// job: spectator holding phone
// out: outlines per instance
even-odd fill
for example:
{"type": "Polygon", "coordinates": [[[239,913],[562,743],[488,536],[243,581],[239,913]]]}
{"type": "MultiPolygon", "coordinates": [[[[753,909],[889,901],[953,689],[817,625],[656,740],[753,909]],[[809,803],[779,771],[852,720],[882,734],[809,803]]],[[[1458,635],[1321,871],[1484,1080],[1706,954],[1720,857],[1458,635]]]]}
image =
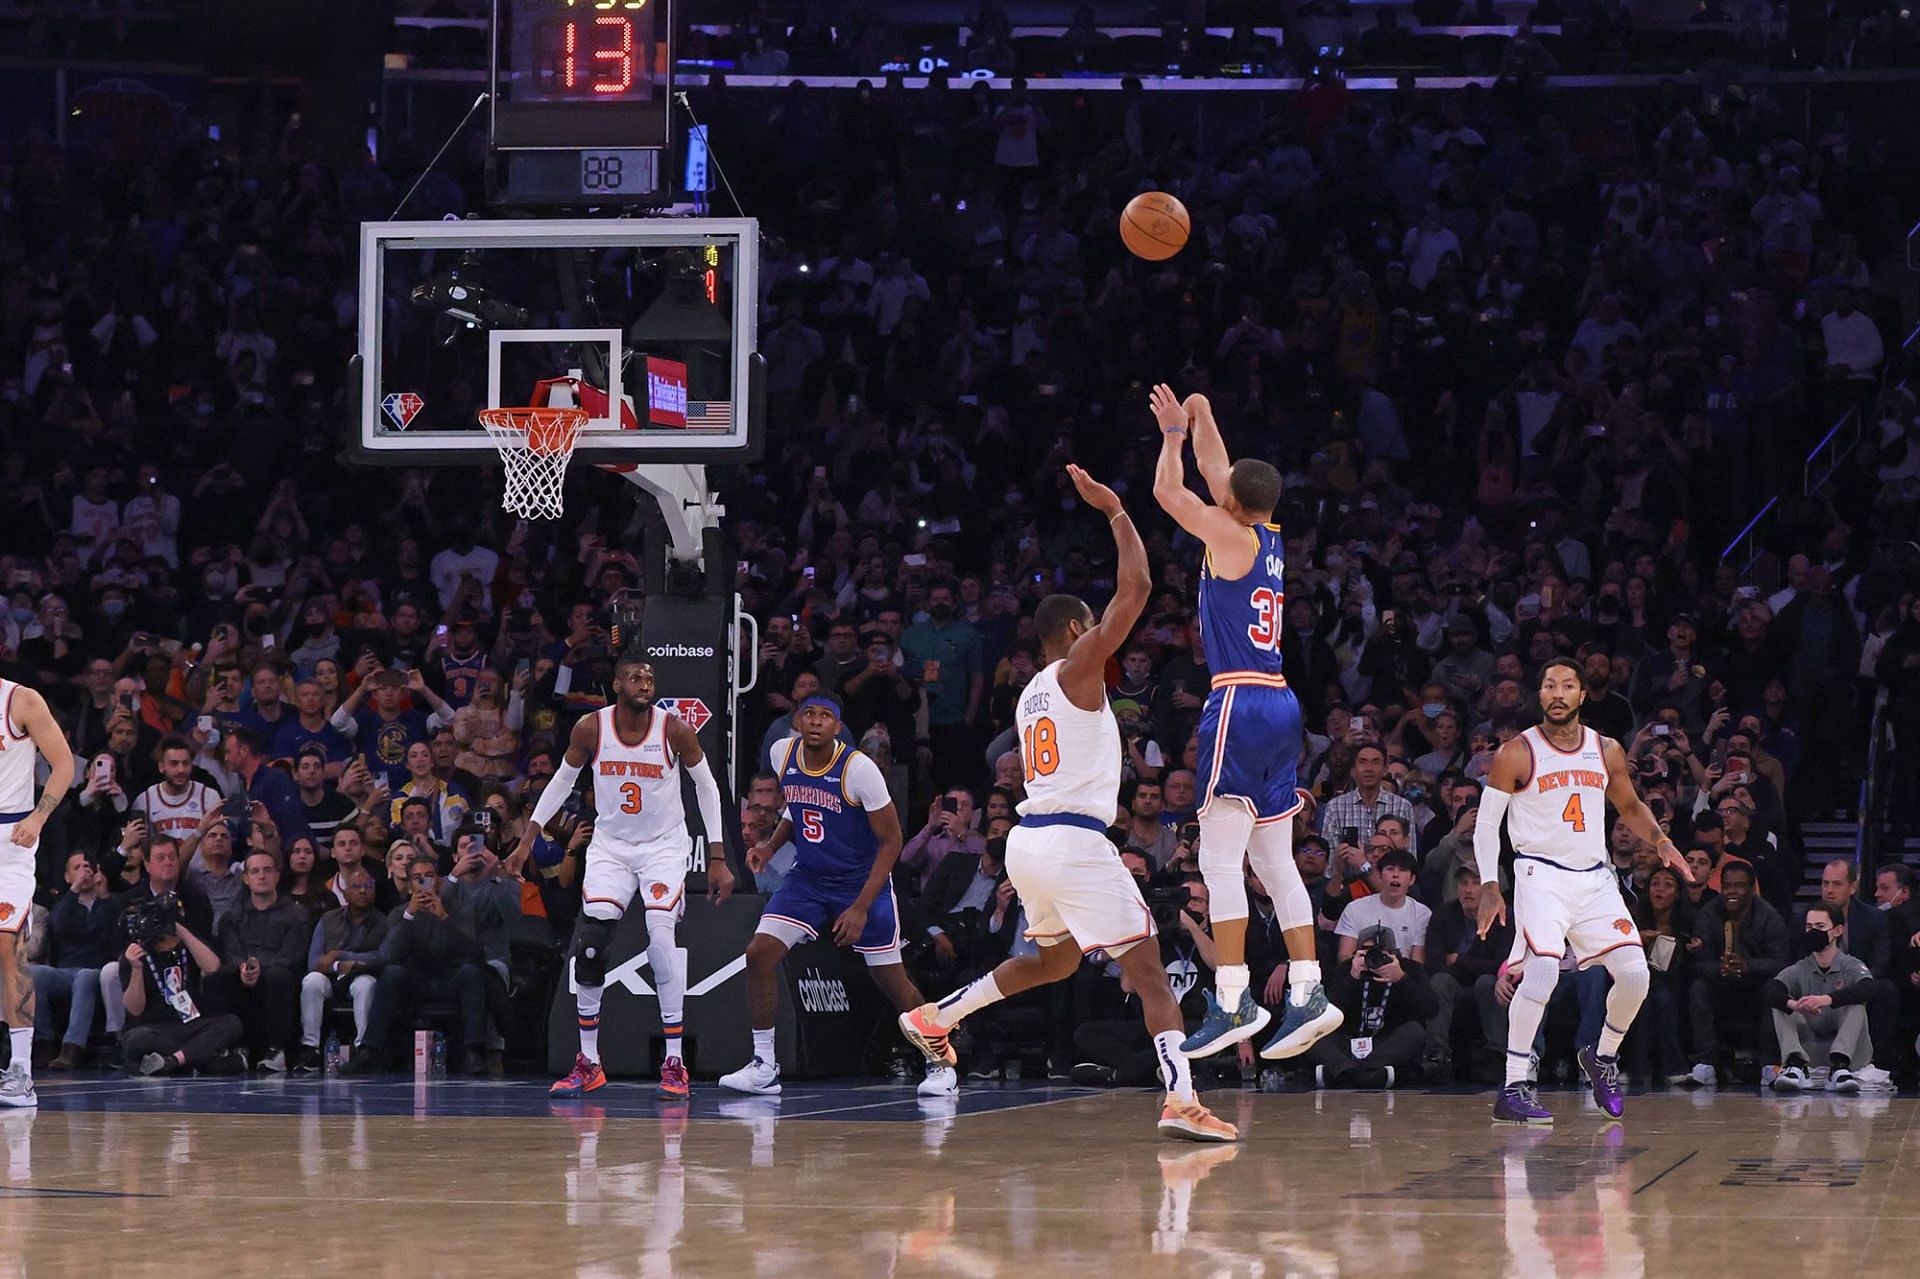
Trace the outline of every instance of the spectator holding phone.
{"type": "Polygon", "coordinates": [[[344,737],[353,742],[371,772],[385,779],[391,788],[399,788],[408,782],[407,752],[410,745],[429,741],[433,730],[453,723],[454,711],[428,687],[417,669],[404,672],[380,669],[376,660],[364,654],[360,663],[367,668],[359,685],[328,721],[344,737]],[[431,715],[403,706],[403,698],[408,692],[433,707],[431,715]]]}
{"type": "Polygon", "coordinates": [[[985,837],[973,827],[975,804],[972,792],[962,786],[951,786],[929,808],[927,824],[904,846],[900,859],[900,865],[916,872],[922,884],[931,883],[933,875],[945,858],[957,851],[977,855],[985,851],[985,837]]]}

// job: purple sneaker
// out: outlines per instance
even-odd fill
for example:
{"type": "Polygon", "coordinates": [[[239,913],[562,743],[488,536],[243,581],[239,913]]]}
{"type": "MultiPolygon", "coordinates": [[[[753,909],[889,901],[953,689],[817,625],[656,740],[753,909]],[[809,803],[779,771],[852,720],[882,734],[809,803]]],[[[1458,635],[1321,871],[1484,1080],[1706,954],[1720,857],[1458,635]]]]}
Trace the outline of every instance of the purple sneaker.
{"type": "Polygon", "coordinates": [[[1590,1083],[1595,1101],[1605,1113],[1614,1118],[1619,1118],[1623,1112],[1623,1099],[1617,1058],[1601,1058],[1592,1044],[1579,1050],[1578,1061],[1590,1083]]]}
{"type": "Polygon", "coordinates": [[[1552,1114],[1540,1105],[1533,1083],[1523,1081],[1505,1086],[1496,1100],[1493,1110],[1493,1123],[1538,1127],[1550,1126],[1553,1121],[1552,1114]]]}

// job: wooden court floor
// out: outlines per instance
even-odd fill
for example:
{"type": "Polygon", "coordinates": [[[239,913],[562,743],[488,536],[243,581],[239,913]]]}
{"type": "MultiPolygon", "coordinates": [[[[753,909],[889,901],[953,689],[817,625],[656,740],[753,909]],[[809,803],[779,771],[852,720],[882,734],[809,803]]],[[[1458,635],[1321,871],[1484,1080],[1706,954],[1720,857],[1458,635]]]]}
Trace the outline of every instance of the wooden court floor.
{"type": "Polygon", "coordinates": [[[897,1086],[792,1084],[782,1099],[734,1099],[704,1087],[689,1106],[663,1108],[641,1084],[613,1084],[585,1103],[549,1104],[541,1082],[232,1081],[143,1082],[98,1078],[43,1082],[41,1111],[0,1114],[0,1275],[933,1276],[1494,1276],[1912,1276],[1920,1273],[1920,1164],[1913,1098],[1765,1098],[1746,1091],[1631,1097],[1625,1122],[1607,1124],[1580,1093],[1548,1094],[1559,1121],[1552,1133],[1491,1128],[1484,1094],[1217,1094],[1213,1100],[1246,1134],[1238,1147],[1198,1147],[1159,1140],[1152,1096],[1015,1085],[970,1087],[956,1103],[923,1103],[897,1086]]]}

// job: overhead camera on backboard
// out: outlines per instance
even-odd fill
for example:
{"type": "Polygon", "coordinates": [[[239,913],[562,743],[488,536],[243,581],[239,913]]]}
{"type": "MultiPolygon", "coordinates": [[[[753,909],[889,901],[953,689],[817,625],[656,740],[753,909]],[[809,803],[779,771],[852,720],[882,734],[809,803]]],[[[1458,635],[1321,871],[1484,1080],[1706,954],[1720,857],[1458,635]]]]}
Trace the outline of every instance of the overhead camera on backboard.
{"type": "Polygon", "coordinates": [[[498,299],[475,278],[480,265],[480,254],[470,251],[462,255],[456,266],[437,273],[413,289],[411,299],[416,306],[436,310],[473,329],[513,328],[527,326],[531,314],[527,309],[498,299]]]}

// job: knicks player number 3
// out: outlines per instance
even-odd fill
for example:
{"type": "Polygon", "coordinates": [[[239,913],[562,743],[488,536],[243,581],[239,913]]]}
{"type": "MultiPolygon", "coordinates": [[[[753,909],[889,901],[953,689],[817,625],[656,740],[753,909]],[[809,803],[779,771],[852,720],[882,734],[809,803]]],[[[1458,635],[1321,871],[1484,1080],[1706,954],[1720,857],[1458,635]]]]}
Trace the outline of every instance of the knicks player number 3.
{"type": "Polygon", "coordinates": [[[1030,783],[1037,777],[1051,776],[1059,767],[1059,750],[1054,722],[1050,717],[1041,717],[1029,726],[1024,735],[1023,756],[1025,763],[1025,780],[1030,783]]]}

